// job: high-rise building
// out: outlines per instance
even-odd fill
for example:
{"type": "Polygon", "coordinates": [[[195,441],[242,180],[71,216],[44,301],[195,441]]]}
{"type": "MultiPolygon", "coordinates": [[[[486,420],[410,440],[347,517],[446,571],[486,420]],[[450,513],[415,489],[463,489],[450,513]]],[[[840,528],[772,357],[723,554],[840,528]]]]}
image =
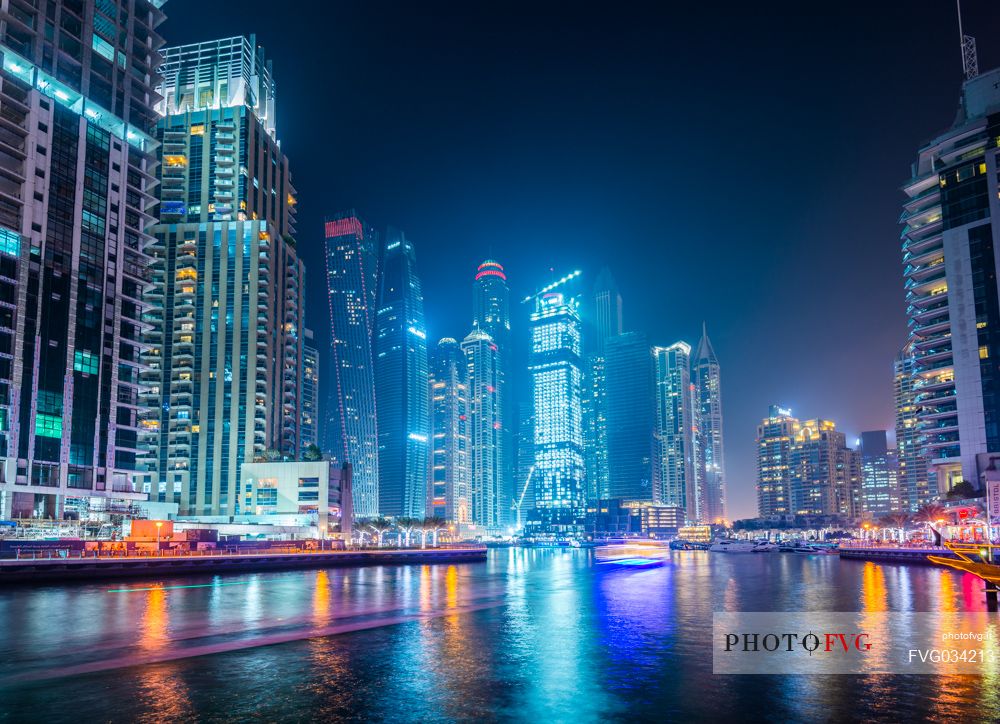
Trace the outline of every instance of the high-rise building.
{"type": "Polygon", "coordinates": [[[319,354],[313,342],[313,331],[305,328],[303,348],[301,417],[300,430],[300,439],[303,450],[314,445],[319,446],[319,412],[318,408],[319,392],[319,354]]]}
{"type": "MultiPolygon", "coordinates": [[[[962,480],[978,488],[981,476],[1000,453],[1000,298],[996,280],[1000,225],[992,223],[1000,188],[997,171],[1000,131],[1000,68],[971,78],[963,83],[958,116],[951,128],[921,147],[904,190],[902,246],[914,399],[922,453],[927,461],[931,493],[945,493],[962,480]]],[[[919,475],[906,470],[909,501],[919,498],[919,475]]]]}
{"type": "Polygon", "coordinates": [[[451,338],[442,338],[430,356],[430,394],[432,445],[429,515],[456,523],[469,523],[471,519],[469,428],[470,430],[468,369],[469,363],[458,342],[451,338]]]}
{"type": "Polygon", "coordinates": [[[895,451],[889,450],[886,430],[861,432],[859,452],[861,469],[860,499],[858,506],[859,512],[876,516],[900,510],[900,502],[897,481],[897,459],[895,451]]]}
{"type": "Polygon", "coordinates": [[[800,429],[800,421],[792,416],[790,410],[774,405],[770,405],[768,417],[762,420],[757,429],[757,481],[758,515],[765,518],[792,515],[792,509],[790,485],[791,467],[791,452],[793,441],[800,429]]]}
{"type": "Polygon", "coordinates": [[[859,515],[860,463],[857,451],[847,448],[845,433],[836,430],[835,423],[828,420],[816,419],[802,422],[793,436],[789,457],[789,486],[791,502],[791,512],[796,515],[837,515],[853,517],[859,515]]]}
{"type": "Polygon", "coordinates": [[[489,529],[498,529],[509,520],[510,498],[508,491],[502,483],[503,457],[504,452],[502,435],[501,412],[503,405],[502,390],[499,384],[503,374],[500,369],[501,357],[497,346],[491,337],[479,328],[474,328],[460,345],[467,360],[468,378],[469,441],[471,512],[471,522],[489,529]]]}
{"type": "Polygon", "coordinates": [[[538,294],[534,299],[534,311],[530,316],[531,336],[529,367],[533,382],[534,418],[534,470],[533,477],[535,509],[531,517],[531,527],[555,533],[582,533],[586,510],[586,493],[581,412],[582,378],[581,345],[581,323],[576,300],[566,298],[561,292],[547,291],[538,294]]]}
{"type": "Polygon", "coordinates": [[[937,495],[937,488],[928,484],[927,458],[921,452],[918,407],[915,401],[913,358],[910,346],[905,346],[894,361],[895,430],[898,465],[898,484],[901,509],[915,512],[937,495]]]}
{"type": "Polygon", "coordinates": [[[653,485],[654,433],[653,354],[647,338],[642,333],[629,332],[606,339],[603,358],[605,366],[606,374],[602,383],[606,397],[604,406],[606,450],[605,459],[609,477],[606,495],[600,499],[615,498],[652,501],[657,498],[653,485]]]}
{"type": "Polygon", "coordinates": [[[611,496],[607,410],[606,369],[606,342],[622,333],[622,299],[610,270],[606,266],[599,273],[593,289],[592,321],[586,341],[587,358],[583,412],[586,441],[586,454],[588,497],[592,499],[605,499],[611,496]]]}
{"type": "Polygon", "coordinates": [[[695,413],[699,442],[697,449],[696,473],[698,477],[698,487],[704,491],[705,508],[703,517],[706,522],[718,523],[726,520],[726,484],[723,439],[723,421],[721,397],[721,375],[719,362],[704,325],[703,332],[695,357],[691,361],[691,379],[695,393],[695,413]]]}
{"type": "Polygon", "coordinates": [[[428,462],[430,443],[428,384],[429,373],[422,287],[417,273],[414,247],[401,231],[389,229],[382,249],[376,319],[375,358],[375,388],[379,409],[378,421],[379,457],[379,514],[392,517],[425,517],[427,500],[428,462]]]}
{"type": "Polygon", "coordinates": [[[80,0],[76,2],[4,2],[0,7],[0,367],[0,517],[25,516],[61,517],[68,512],[84,513],[91,498],[135,498],[135,472],[141,468],[139,376],[142,368],[143,289],[148,282],[147,231],[156,163],[155,143],[149,132],[154,125],[160,24],[162,0],[80,0]],[[128,14],[129,22],[119,24],[119,15],[128,14]]]}
{"type": "Polygon", "coordinates": [[[703,493],[697,488],[696,461],[696,431],[694,413],[694,394],[690,379],[690,344],[678,342],[666,347],[654,347],[654,400],[655,408],[654,431],[654,500],[665,505],[684,507],[689,521],[698,523],[704,519],[703,493]]]}
{"type": "Polygon", "coordinates": [[[379,515],[379,440],[376,410],[374,341],[375,337],[378,251],[378,233],[350,210],[329,218],[325,221],[327,290],[331,328],[330,364],[331,380],[328,393],[326,439],[327,448],[338,460],[352,463],[353,479],[352,491],[354,514],[359,520],[379,515]]]}
{"type": "Polygon", "coordinates": [[[295,198],[286,158],[280,148],[275,129],[275,85],[263,51],[250,35],[162,49],[160,118],[155,129],[162,161],[157,175],[160,221],[151,229],[156,241],[150,248],[152,284],[145,295],[152,308],[143,318],[149,327],[142,380],[149,385],[146,401],[153,410],[143,421],[149,433],[145,488],[154,500],[179,503],[181,514],[236,514],[246,509],[239,487],[239,467],[272,450],[293,458],[301,451],[302,339],[304,304],[304,266],[297,256],[294,234],[295,198]]]}
{"type": "Polygon", "coordinates": [[[518,408],[518,432],[516,440],[517,463],[516,468],[516,484],[511,506],[513,513],[513,522],[516,528],[520,529],[528,517],[529,512],[534,509],[534,487],[533,482],[534,460],[534,418],[532,402],[520,402],[518,408]]]}
{"type": "Polygon", "coordinates": [[[477,269],[473,284],[473,326],[489,335],[497,349],[497,377],[495,386],[500,400],[500,406],[495,412],[499,426],[500,457],[499,480],[500,497],[497,503],[503,506],[499,513],[500,524],[512,523],[513,513],[510,507],[514,494],[515,484],[514,462],[515,458],[515,392],[511,386],[515,379],[513,372],[513,351],[510,332],[509,290],[505,270],[496,260],[485,260],[477,269]]]}

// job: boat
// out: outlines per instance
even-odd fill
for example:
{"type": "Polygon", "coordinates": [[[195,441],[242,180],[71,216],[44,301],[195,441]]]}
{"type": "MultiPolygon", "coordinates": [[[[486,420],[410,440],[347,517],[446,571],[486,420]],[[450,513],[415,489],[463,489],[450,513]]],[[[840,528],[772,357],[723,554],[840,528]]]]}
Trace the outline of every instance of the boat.
{"type": "Polygon", "coordinates": [[[768,541],[757,541],[754,546],[752,552],[756,553],[771,552],[777,551],[779,548],[778,544],[768,541]]]}
{"type": "Polygon", "coordinates": [[[755,543],[751,541],[725,540],[718,540],[710,546],[709,550],[713,552],[734,553],[752,553],[755,547],[755,543]]]}

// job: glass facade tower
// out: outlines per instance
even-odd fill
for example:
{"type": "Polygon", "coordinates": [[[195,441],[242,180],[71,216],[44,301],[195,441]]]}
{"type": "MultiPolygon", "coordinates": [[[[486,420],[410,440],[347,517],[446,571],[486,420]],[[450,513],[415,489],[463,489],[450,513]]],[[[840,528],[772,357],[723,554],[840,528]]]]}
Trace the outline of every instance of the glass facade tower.
{"type": "Polygon", "coordinates": [[[914,384],[915,380],[912,350],[907,346],[902,349],[894,362],[895,435],[898,465],[898,482],[901,510],[915,512],[937,495],[936,485],[932,490],[928,483],[927,460],[921,452],[919,421],[914,384]]]}
{"type": "Polygon", "coordinates": [[[231,515],[246,511],[247,498],[239,488],[240,467],[271,450],[293,458],[300,453],[305,275],[294,241],[295,192],[274,125],[275,88],[269,63],[253,37],[235,37],[164,49],[156,132],[162,162],[157,173],[160,221],[151,229],[156,241],[150,248],[152,285],[146,290],[148,331],[143,374],[150,412],[144,419],[148,449],[145,489],[153,500],[178,503],[182,515],[231,515]]]}
{"type": "Polygon", "coordinates": [[[376,413],[374,344],[376,317],[378,238],[376,231],[351,211],[327,219],[325,224],[327,293],[331,327],[330,373],[332,378],[327,395],[326,447],[339,461],[352,463],[352,491],[354,514],[360,519],[376,517],[379,512],[379,452],[378,421],[376,413]]]}
{"type": "Polygon", "coordinates": [[[376,318],[375,361],[375,387],[379,410],[378,422],[379,456],[379,514],[391,517],[424,517],[426,512],[430,437],[428,386],[429,373],[422,289],[417,273],[414,247],[400,231],[389,230],[383,247],[376,318]]]}
{"type": "Polygon", "coordinates": [[[703,326],[703,332],[696,354],[692,360],[691,379],[694,388],[698,438],[696,466],[699,486],[704,492],[704,521],[712,523],[720,523],[726,520],[726,485],[723,440],[723,422],[721,396],[721,374],[719,362],[706,330],[703,326]]]}
{"type": "Polygon", "coordinates": [[[573,533],[582,531],[586,508],[586,494],[581,411],[582,380],[581,341],[581,322],[575,299],[567,299],[560,292],[546,292],[534,297],[535,310],[530,316],[531,338],[529,369],[533,381],[534,419],[534,468],[533,477],[535,510],[529,523],[532,528],[555,533],[573,533]]]}
{"type": "Polygon", "coordinates": [[[84,515],[92,498],[144,498],[133,487],[141,467],[144,401],[140,399],[144,321],[143,290],[149,281],[149,208],[154,208],[155,142],[149,133],[155,123],[158,52],[162,41],[156,30],[164,18],[159,0],[81,0],[77,2],[2,2],[0,11],[0,405],[0,517],[84,515]]]}
{"type": "Polygon", "coordinates": [[[300,438],[303,451],[311,445],[319,446],[319,414],[318,410],[319,392],[319,354],[314,345],[312,330],[306,329],[304,333],[302,379],[301,423],[300,438]]]}
{"type": "Polygon", "coordinates": [[[509,517],[510,497],[508,489],[503,485],[504,455],[502,422],[503,390],[499,383],[502,377],[500,351],[491,337],[476,327],[463,341],[461,346],[467,360],[469,393],[470,491],[472,503],[472,522],[489,530],[497,530],[506,523],[509,517]]]}
{"type": "Polygon", "coordinates": [[[610,448],[606,380],[606,346],[611,339],[622,333],[622,299],[610,270],[605,267],[600,272],[594,285],[592,299],[593,303],[592,318],[585,344],[587,355],[584,403],[583,411],[586,440],[586,459],[588,490],[588,497],[592,499],[612,497],[609,452],[610,448]]]}
{"type": "Polygon", "coordinates": [[[703,521],[704,502],[702,492],[698,489],[695,462],[697,458],[694,413],[694,396],[690,378],[690,344],[679,342],[667,347],[654,347],[655,410],[654,483],[655,500],[663,504],[684,508],[688,521],[703,521]]]}
{"type": "Polygon", "coordinates": [[[605,429],[606,447],[605,464],[610,472],[608,486],[603,498],[620,498],[639,501],[653,501],[656,497],[653,485],[654,430],[653,384],[653,354],[649,343],[644,334],[629,332],[608,339],[604,346],[603,356],[606,372],[602,385],[605,393],[606,424],[605,429]]]}
{"type": "Polygon", "coordinates": [[[432,446],[429,515],[459,524],[466,524],[471,521],[470,470],[470,454],[469,433],[470,427],[468,371],[469,363],[458,342],[451,338],[442,338],[430,356],[430,391],[432,446]]]}

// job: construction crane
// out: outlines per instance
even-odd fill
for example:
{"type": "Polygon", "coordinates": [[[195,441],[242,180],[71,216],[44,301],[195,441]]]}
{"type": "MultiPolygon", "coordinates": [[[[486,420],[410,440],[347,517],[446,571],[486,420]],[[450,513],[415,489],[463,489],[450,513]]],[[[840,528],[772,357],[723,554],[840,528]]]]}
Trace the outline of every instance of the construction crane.
{"type": "Polygon", "coordinates": [[[525,484],[518,499],[512,507],[517,512],[516,525],[516,530],[520,530],[522,527],[521,514],[523,502],[536,466],[532,465],[530,468],[525,484]]]}

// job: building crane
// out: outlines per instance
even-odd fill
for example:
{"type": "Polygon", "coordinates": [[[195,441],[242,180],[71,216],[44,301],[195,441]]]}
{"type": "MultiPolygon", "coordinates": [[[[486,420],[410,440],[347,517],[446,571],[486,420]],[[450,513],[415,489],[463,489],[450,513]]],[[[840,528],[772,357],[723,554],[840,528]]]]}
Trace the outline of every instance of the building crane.
{"type": "Polygon", "coordinates": [[[519,530],[522,528],[521,515],[523,501],[531,481],[535,469],[535,465],[531,465],[525,484],[518,499],[512,507],[516,510],[517,514],[516,523],[516,529],[519,530]]]}

